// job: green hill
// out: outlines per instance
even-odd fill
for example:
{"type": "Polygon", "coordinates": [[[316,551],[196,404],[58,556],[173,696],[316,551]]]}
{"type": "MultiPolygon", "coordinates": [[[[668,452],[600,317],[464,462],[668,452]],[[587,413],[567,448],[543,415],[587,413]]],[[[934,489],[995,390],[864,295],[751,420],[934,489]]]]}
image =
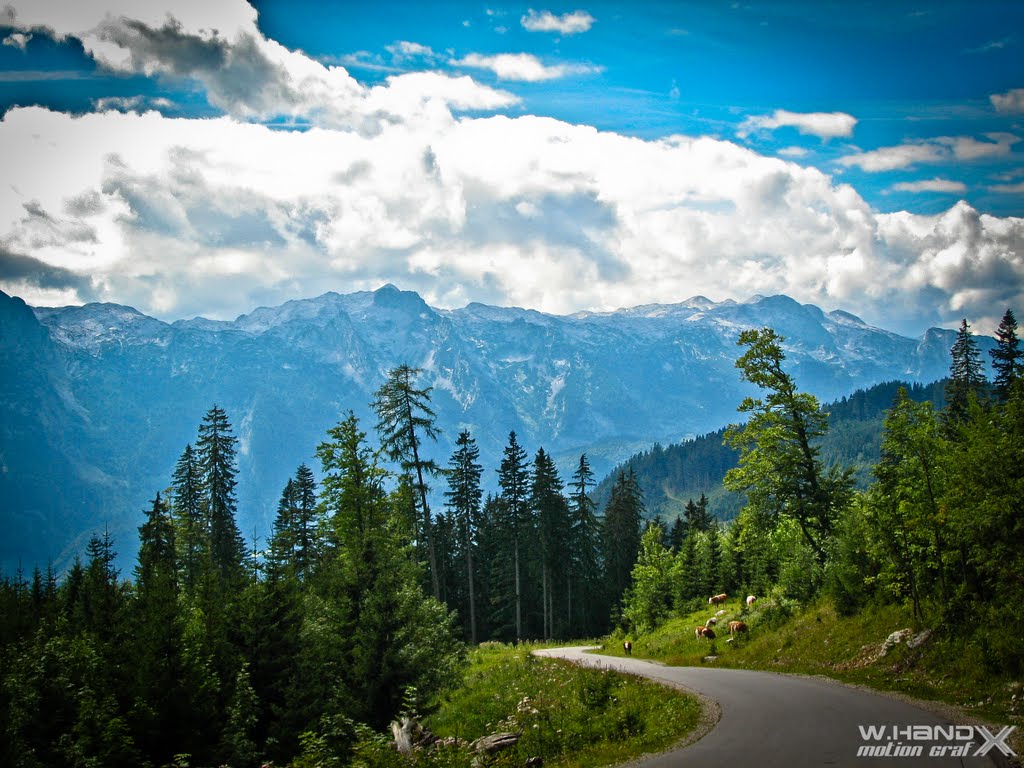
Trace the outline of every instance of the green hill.
{"type": "MultiPolygon", "coordinates": [[[[643,492],[648,517],[670,520],[681,514],[687,501],[706,494],[712,514],[720,520],[731,520],[743,505],[743,496],[725,491],[722,485],[724,474],[736,465],[738,453],[723,443],[724,428],[682,443],[665,446],[658,444],[629,458],[599,483],[594,493],[599,509],[604,507],[616,476],[622,471],[634,470],[643,492]]],[[[945,406],[944,392],[946,381],[942,380],[928,385],[891,381],[856,391],[848,396],[824,406],[829,415],[829,434],[820,444],[822,460],[827,464],[855,466],[858,486],[865,487],[870,480],[870,468],[878,461],[884,417],[901,386],[906,388],[910,397],[916,401],[930,401],[939,409],[945,406]]]]}

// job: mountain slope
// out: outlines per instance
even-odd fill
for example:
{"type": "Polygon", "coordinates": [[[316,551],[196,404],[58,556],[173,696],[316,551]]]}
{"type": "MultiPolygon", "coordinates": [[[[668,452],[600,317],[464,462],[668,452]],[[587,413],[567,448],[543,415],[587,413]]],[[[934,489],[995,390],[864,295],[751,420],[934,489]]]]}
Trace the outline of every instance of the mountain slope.
{"type": "MultiPolygon", "coordinates": [[[[726,472],[737,465],[738,452],[723,443],[725,427],[714,432],[680,443],[666,446],[658,444],[627,459],[599,483],[593,494],[600,508],[607,501],[618,472],[633,470],[643,493],[648,519],[661,518],[668,521],[682,515],[686,502],[707,495],[711,514],[725,521],[735,516],[744,502],[742,495],[728,492],[721,485],[726,472]]],[[[827,465],[853,466],[858,484],[863,488],[871,481],[871,468],[879,461],[884,419],[900,387],[906,387],[910,398],[919,402],[928,400],[938,408],[944,407],[944,380],[928,385],[913,384],[903,381],[887,381],[823,406],[829,414],[829,432],[819,443],[821,460],[827,465]]]]}
{"type": "Polygon", "coordinates": [[[945,374],[954,332],[934,329],[920,339],[909,339],[868,325],[843,312],[827,313],[780,296],[717,304],[699,297],[681,303],[560,317],[527,310],[472,304],[454,311],[431,308],[417,294],[386,286],[376,291],[322,296],[255,310],[233,321],[191,320],[165,323],[118,305],[28,309],[20,300],[0,295],[3,342],[0,346],[0,405],[6,415],[0,450],[8,469],[0,488],[0,537],[10,543],[0,567],[16,568],[15,550],[31,562],[53,558],[60,566],[84,535],[108,525],[127,563],[146,501],[167,486],[175,461],[211,404],[226,408],[239,440],[239,524],[245,536],[266,536],[283,485],[302,461],[318,470],[313,453],[327,431],[351,408],[371,435],[376,420],[368,406],[388,369],[404,363],[422,368],[444,438],[430,450],[445,466],[459,430],[469,428],[479,443],[488,489],[511,429],[530,453],[542,446],[560,461],[565,478],[581,452],[587,452],[598,475],[655,442],[670,443],[713,430],[733,419],[737,403],[752,390],[740,382],[734,366],[740,329],[770,325],[786,336],[787,359],[800,386],[828,401],[885,379],[933,380],[945,374]]]}

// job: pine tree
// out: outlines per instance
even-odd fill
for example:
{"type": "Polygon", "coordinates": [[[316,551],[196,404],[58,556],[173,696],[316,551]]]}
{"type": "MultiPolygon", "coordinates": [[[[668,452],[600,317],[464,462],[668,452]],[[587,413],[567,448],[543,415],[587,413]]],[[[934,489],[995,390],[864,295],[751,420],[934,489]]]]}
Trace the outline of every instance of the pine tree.
{"type": "Polygon", "coordinates": [[[605,509],[602,529],[605,575],[608,602],[616,608],[630,584],[634,565],[639,551],[644,504],[636,476],[630,467],[629,473],[620,470],[605,509]]]}
{"type": "Polygon", "coordinates": [[[530,486],[529,501],[537,527],[538,553],[541,572],[542,637],[549,639],[555,637],[555,595],[564,575],[563,563],[566,546],[568,542],[570,522],[568,505],[562,493],[562,484],[554,463],[550,456],[541,447],[535,456],[530,486]]]}
{"type": "Polygon", "coordinates": [[[678,514],[671,527],[669,535],[669,547],[673,554],[678,554],[687,535],[688,530],[688,526],[678,514]]]}
{"type": "Polygon", "coordinates": [[[479,450],[469,431],[465,430],[460,433],[456,443],[456,449],[450,460],[447,478],[449,487],[445,495],[450,516],[454,518],[457,538],[464,560],[466,592],[466,605],[469,623],[469,636],[473,645],[477,644],[476,585],[477,578],[474,563],[474,555],[481,508],[482,491],[481,486],[482,467],[478,462],[479,450]]]}
{"type": "Polygon", "coordinates": [[[310,570],[321,557],[321,549],[319,536],[320,520],[317,509],[316,483],[312,470],[304,463],[297,468],[293,484],[293,498],[294,512],[292,519],[293,560],[295,573],[300,581],[306,579],[310,570]]]}
{"type": "Polygon", "coordinates": [[[357,417],[351,410],[344,420],[327,432],[331,440],[321,443],[316,452],[323,468],[321,501],[329,517],[328,522],[338,548],[354,550],[374,531],[385,524],[388,514],[383,482],[387,474],[377,463],[375,453],[365,444],[366,434],[360,429],[357,417]]]}
{"type": "Polygon", "coordinates": [[[133,709],[133,726],[140,749],[158,764],[170,763],[192,736],[187,732],[198,725],[192,716],[189,681],[182,653],[182,623],[178,599],[178,575],[174,525],[168,508],[158,492],[139,531],[140,541],[135,577],[136,598],[133,607],[133,628],[130,659],[133,676],[133,693],[137,703],[133,709]]]}
{"type": "Polygon", "coordinates": [[[567,613],[569,620],[567,636],[585,636],[598,633],[604,629],[603,621],[606,617],[598,615],[598,608],[602,605],[600,585],[600,559],[601,533],[594,502],[589,495],[589,490],[595,483],[587,456],[582,454],[572,480],[570,501],[571,511],[571,523],[568,548],[569,564],[569,573],[567,581],[567,613]]]}
{"type": "Polygon", "coordinates": [[[435,599],[439,598],[440,588],[437,570],[437,557],[433,540],[432,519],[427,497],[428,487],[425,477],[439,473],[436,464],[422,455],[422,444],[424,439],[436,440],[439,434],[435,426],[435,414],[430,407],[430,393],[433,388],[415,389],[414,382],[422,370],[403,365],[390,371],[385,382],[377,391],[372,405],[378,416],[377,428],[382,448],[391,460],[399,463],[403,471],[411,477],[419,507],[419,521],[427,548],[431,582],[435,599]]]}
{"type": "Polygon", "coordinates": [[[400,708],[404,691],[410,686],[423,690],[437,690],[456,679],[461,648],[453,633],[454,617],[437,601],[426,596],[420,586],[421,568],[409,555],[404,538],[403,510],[394,507],[381,485],[386,473],[376,465],[376,454],[365,445],[365,436],[353,414],[329,432],[331,439],[316,450],[324,466],[321,501],[328,514],[337,539],[337,553],[317,578],[317,599],[323,607],[323,616],[304,631],[305,665],[304,694],[325,715],[344,715],[380,728],[392,719],[400,708]]]}
{"type": "Polygon", "coordinates": [[[947,427],[952,427],[966,421],[971,397],[981,398],[986,384],[981,355],[968,322],[964,318],[951,351],[950,379],[946,389],[947,406],[945,417],[947,427]]]}
{"type": "Polygon", "coordinates": [[[1017,332],[1018,325],[1013,312],[1007,309],[996,331],[997,346],[989,352],[992,359],[992,366],[995,375],[993,383],[994,393],[1000,402],[1005,402],[1015,382],[1024,379],[1024,352],[1020,348],[1017,332]]]}
{"type": "Polygon", "coordinates": [[[195,452],[201,481],[202,507],[209,533],[210,557],[220,589],[230,591],[244,583],[245,545],[236,523],[236,501],[235,497],[236,477],[236,439],[231,432],[231,426],[224,410],[215,405],[207,411],[199,428],[195,452]]]}
{"type": "Polygon", "coordinates": [[[511,548],[515,636],[517,643],[524,638],[523,611],[523,577],[522,546],[527,543],[530,532],[530,521],[528,504],[529,480],[527,454],[518,443],[514,430],[509,436],[509,442],[504,450],[498,473],[501,502],[499,509],[502,516],[501,526],[511,548]]]}
{"type": "Polygon", "coordinates": [[[792,377],[783,370],[783,339],[770,328],[742,331],[738,343],[749,348],[736,362],[743,379],[767,391],[764,399],[746,397],[737,410],[750,415],[745,425],[729,425],[725,433],[725,442],[740,451],[739,465],[726,473],[724,481],[728,490],[746,492],[748,505],[764,520],[775,523],[779,516],[794,520],[820,563],[826,560],[826,542],[836,518],[852,497],[852,470],[833,467],[827,472],[822,465],[816,440],[827,433],[828,421],[815,396],[798,391],[792,377]]]}
{"type": "Polygon", "coordinates": [[[202,501],[202,482],[196,456],[192,446],[188,444],[177,462],[172,479],[172,506],[176,529],[176,541],[180,574],[184,588],[190,594],[194,592],[209,553],[209,525],[204,515],[202,501]]]}
{"type": "Polygon", "coordinates": [[[271,537],[267,559],[267,567],[268,575],[276,579],[295,575],[296,569],[295,559],[296,543],[296,496],[294,479],[289,478],[279,500],[271,537]]]}

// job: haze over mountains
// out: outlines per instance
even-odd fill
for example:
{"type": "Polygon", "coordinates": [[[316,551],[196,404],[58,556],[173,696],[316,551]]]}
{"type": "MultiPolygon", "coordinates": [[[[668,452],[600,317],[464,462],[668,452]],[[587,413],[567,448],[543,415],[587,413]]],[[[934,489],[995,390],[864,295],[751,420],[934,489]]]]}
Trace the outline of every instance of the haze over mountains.
{"type": "MultiPolygon", "coordinates": [[[[785,296],[755,297],[741,304],[695,297],[679,303],[564,316],[475,304],[451,311],[429,307],[418,294],[387,285],[377,291],[321,296],[258,309],[231,322],[198,318],[169,324],[116,304],[36,309],[0,292],[0,541],[0,568],[65,565],[92,532],[110,528],[125,566],[131,562],[144,504],[169,485],[172,468],[210,405],[225,407],[239,441],[239,525],[245,536],[266,537],[283,487],[302,461],[319,470],[313,451],[343,414],[354,410],[375,445],[375,418],[369,405],[387,370],[404,363],[425,369],[420,384],[433,387],[432,402],[443,437],[431,450],[438,463],[446,465],[459,430],[469,429],[480,446],[486,488],[494,488],[494,472],[511,429],[531,455],[541,445],[563,463],[563,480],[582,451],[588,453],[598,478],[625,457],[656,442],[669,443],[714,430],[735,419],[737,403],[752,390],[738,379],[736,339],[743,328],[770,326],[786,337],[787,363],[799,386],[826,401],[887,379],[930,382],[947,374],[954,331],[933,328],[916,340],[868,325],[850,313],[802,305],[785,296]]],[[[993,340],[979,338],[985,359],[993,340]]]]}

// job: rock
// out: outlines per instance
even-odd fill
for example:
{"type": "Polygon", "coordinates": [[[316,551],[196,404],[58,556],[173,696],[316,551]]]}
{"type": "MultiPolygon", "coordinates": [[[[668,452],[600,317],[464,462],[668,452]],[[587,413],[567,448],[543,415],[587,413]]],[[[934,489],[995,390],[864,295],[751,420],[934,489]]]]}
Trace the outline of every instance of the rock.
{"type": "Polygon", "coordinates": [[[521,733],[499,733],[481,737],[474,741],[469,747],[474,751],[485,754],[491,754],[507,748],[516,744],[521,737],[521,733]]]}
{"type": "Polygon", "coordinates": [[[901,629],[890,634],[883,644],[880,650],[880,657],[887,655],[890,650],[897,645],[907,640],[913,636],[913,632],[911,628],[901,629]]]}
{"type": "Polygon", "coordinates": [[[922,645],[928,641],[932,634],[932,629],[926,629],[915,635],[910,639],[906,641],[907,648],[914,649],[922,645]]]}
{"type": "Polygon", "coordinates": [[[719,657],[716,655],[711,655],[703,657],[703,661],[707,663],[708,662],[714,662],[719,657]]]}

